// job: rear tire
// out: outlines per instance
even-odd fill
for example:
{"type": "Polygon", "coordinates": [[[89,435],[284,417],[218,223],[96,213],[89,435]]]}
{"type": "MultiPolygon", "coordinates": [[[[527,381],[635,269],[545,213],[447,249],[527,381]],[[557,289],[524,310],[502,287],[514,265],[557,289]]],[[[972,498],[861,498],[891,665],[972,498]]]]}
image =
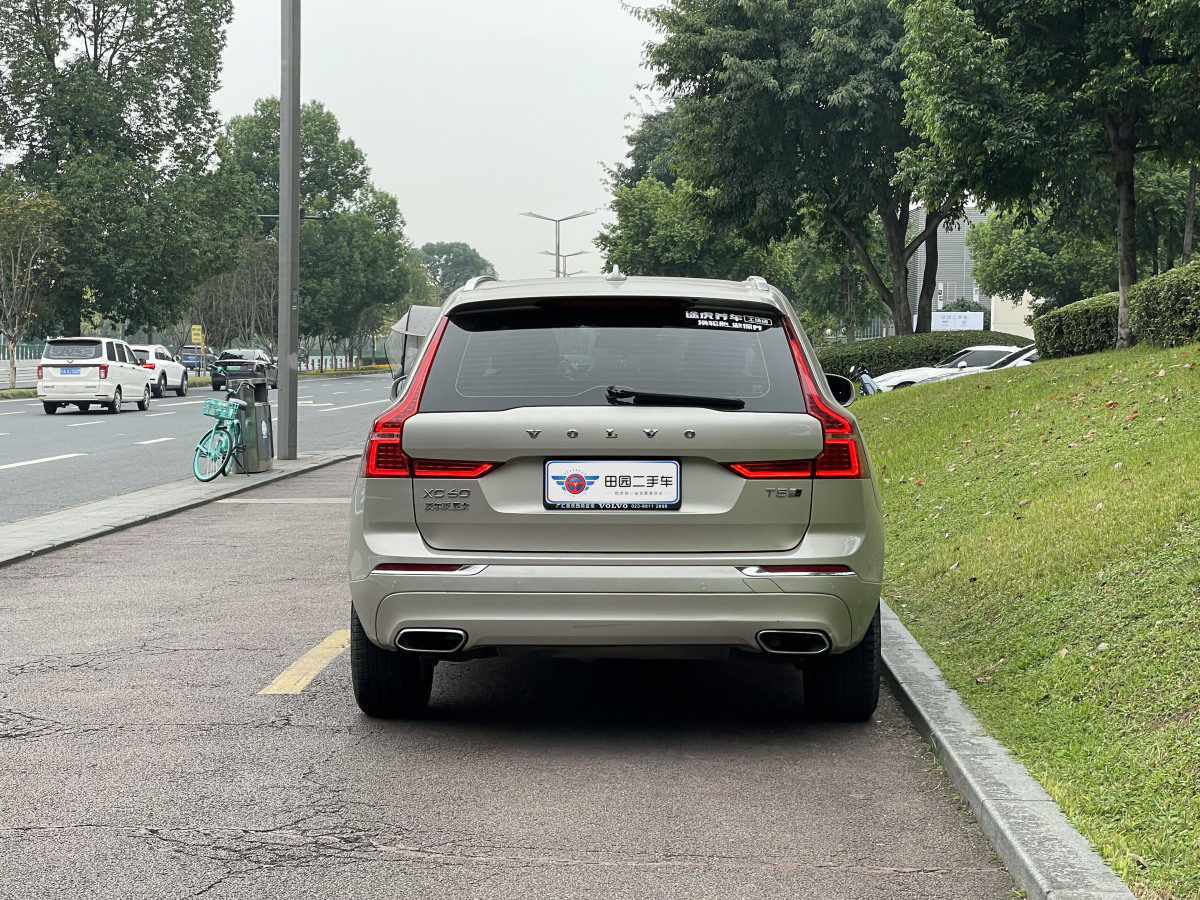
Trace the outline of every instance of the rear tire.
{"type": "Polygon", "coordinates": [[[175,389],[175,393],[180,397],[186,396],[188,389],[188,378],[186,370],[182,377],[181,382],[179,387],[175,389]]]}
{"type": "Polygon", "coordinates": [[[151,387],[147,384],[144,389],[142,399],[137,402],[139,410],[144,411],[148,411],[150,405],[151,395],[151,387]]]}
{"type": "Polygon", "coordinates": [[[111,403],[107,404],[108,412],[112,414],[116,414],[122,412],[122,396],[121,389],[117,387],[114,394],[114,398],[111,403]]]}
{"type": "Polygon", "coordinates": [[[153,389],[153,396],[156,398],[161,398],[165,396],[166,390],[166,376],[164,375],[160,376],[153,389]]]}
{"type": "Polygon", "coordinates": [[[380,649],[367,637],[352,605],[350,625],[350,657],[353,691],[356,702],[362,712],[374,718],[409,718],[422,715],[427,709],[432,685],[433,663],[414,653],[380,649]]]}
{"type": "Polygon", "coordinates": [[[52,415],[56,413],[58,408],[58,404],[50,402],[44,402],[43,405],[45,414],[52,415]]]}
{"type": "Polygon", "coordinates": [[[882,665],[881,654],[881,623],[880,612],[878,608],[861,642],[852,650],[836,655],[826,655],[815,659],[804,667],[804,693],[806,707],[813,716],[838,721],[866,721],[874,714],[878,703],[882,665]]]}

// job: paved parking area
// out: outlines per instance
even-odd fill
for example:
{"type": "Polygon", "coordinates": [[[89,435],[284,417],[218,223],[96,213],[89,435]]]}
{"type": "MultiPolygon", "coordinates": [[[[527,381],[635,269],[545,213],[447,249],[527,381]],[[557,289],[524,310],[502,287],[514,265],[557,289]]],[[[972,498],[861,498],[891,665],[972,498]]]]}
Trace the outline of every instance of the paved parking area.
{"type": "Polygon", "coordinates": [[[346,654],[336,655],[298,694],[260,694],[302,656],[346,626],[348,595],[344,580],[345,501],[357,462],[353,460],[0,569],[0,897],[359,897],[534,898],[707,897],[1002,898],[1013,886],[894,699],[886,693],[875,721],[859,726],[810,722],[797,715],[803,688],[794,670],[745,662],[727,664],[489,660],[439,666],[429,719],[399,724],[366,720],[352,703],[346,654]]]}

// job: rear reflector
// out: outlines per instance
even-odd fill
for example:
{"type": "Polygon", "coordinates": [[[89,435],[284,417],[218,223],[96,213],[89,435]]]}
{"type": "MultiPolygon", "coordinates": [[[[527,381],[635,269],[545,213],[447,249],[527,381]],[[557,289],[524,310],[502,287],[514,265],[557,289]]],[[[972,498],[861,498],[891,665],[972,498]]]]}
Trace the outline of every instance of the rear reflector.
{"type": "Polygon", "coordinates": [[[767,577],[777,575],[838,575],[853,574],[853,570],[849,566],[838,564],[797,564],[793,565],[771,565],[738,567],[743,574],[753,577],[767,577]]]}
{"type": "Polygon", "coordinates": [[[37,379],[42,381],[43,377],[43,367],[40,363],[37,367],[37,379]]]}
{"type": "Polygon", "coordinates": [[[101,380],[107,379],[108,375],[109,367],[107,364],[99,364],[99,376],[101,380]]]}
{"type": "Polygon", "coordinates": [[[419,564],[397,563],[384,563],[375,567],[375,571],[387,572],[428,573],[445,573],[458,572],[462,570],[472,568],[471,566],[456,564],[419,564]]]}
{"type": "Polygon", "coordinates": [[[767,479],[810,478],[813,473],[813,460],[784,460],[780,461],[729,463],[725,464],[728,468],[747,479],[767,479]]]}

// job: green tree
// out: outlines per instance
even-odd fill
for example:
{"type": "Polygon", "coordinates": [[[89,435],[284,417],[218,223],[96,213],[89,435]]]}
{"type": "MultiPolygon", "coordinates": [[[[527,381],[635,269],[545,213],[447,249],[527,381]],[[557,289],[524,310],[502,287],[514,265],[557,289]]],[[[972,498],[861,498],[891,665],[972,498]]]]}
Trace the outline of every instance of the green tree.
{"type": "Polygon", "coordinates": [[[16,359],[15,346],[34,328],[55,272],[60,247],[57,232],[62,211],[55,200],[45,192],[33,190],[6,179],[6,183],[0,183],[0,332],[6,339],[10,348],[9,361],[10,387],[16,387],[16,359]]]}
{"type": "Polygon", "coordinates": [[[225,28],[233,10],[230,0],[179,3],[166,0],[41,0],[0,5],[0,140],[27,182],[49,192],[62,208],[63,269],[53,288],[53,306],[64,330],[77,334],[82,316],[98,314],[139,327],[159,325],[175,318],[203,279],[235,261],[246,220],[240,212],[244,182],[226,166],[213,164],[217,123],[209,101],[217,85],[225,28]]]}
{"type": "MultiPolygon", "coordinates": [[[[905,124],[900,48],[903,18],[886,0],[846,0],[791,2],[772,0],[675,0],[669,5],[639,12],[663,37],[646,51],[656,82],[674,98],[683,119],[678,140],[676,169],[704,193],[707,216],[720,227],[734,229],[756,246],[792,237],[814,222],[823,234],[838,233],[850,247],[878,296],[890,308],[899,334],[912,331],[907,284],[908,261],[923,242],[933,257],[938,226],[961,210],[962,192],[957,183],[937,178],[935,167],[920,179],[899,169],[896,155],[918,143],[905,124]],[[922,229],[909,236],[910,212],[918,188],[930,212],[922,229]],[[882,274],[872,251],[870,236],[881,225],[887,262],[882,274]]],[[[921,287],[918,327],[928,330],[934,280],[931,275],[921,287]]]]}
{"type": "MultiPolygon", "coordinates": [[[[334,114],[318,101],[311,101],[301,107],[300,128],[300,205],[308,211],[341,212],[356,208],[363,192],[370,188],[370,170],[363,152],[352,139],[342,136],[340,124],[334,114]]],[[[268,97],[257,100],[252,113],[232,118],[225,128],[231,151],[231,158],[241,170],[252,175],[257,186],[257,212],[262,215],[277,215],[279,211],[279,187],[280,108],[278,97],[268,97]]],[[[268,222],[267,231],[274,225],[268,222]]]]}
{"type": "Polygon", "coordinates": [[[461,242],[425,243],[420,249],[423,265],[439,295],[443,300],[473,277],[483,275],[497,277],[496,269],[489,261],[468,244],[461,242]]]}
{"type": "Polygon", "coordinates": [[[1129,346],[1134,340],[1129,324],[1128,289],[1137,281],[1135,158],[1150,149],[1169,159],[1195,159],[1200,138],[1200,14],[1195,3],[1182,0],[1114,0],[1108,3],[1044,3],[1039,0],[910,0],[906,14],[908,33],[905,46],[910,121],[949,172],[958,174],[983,201],[1004,208],[1030,207],[1046,198],[1046,184],[1061,194],[1065,184],[1093,160],[1102,161],[1115,189],[1119,305],[1117,347],[1129,346]]]}

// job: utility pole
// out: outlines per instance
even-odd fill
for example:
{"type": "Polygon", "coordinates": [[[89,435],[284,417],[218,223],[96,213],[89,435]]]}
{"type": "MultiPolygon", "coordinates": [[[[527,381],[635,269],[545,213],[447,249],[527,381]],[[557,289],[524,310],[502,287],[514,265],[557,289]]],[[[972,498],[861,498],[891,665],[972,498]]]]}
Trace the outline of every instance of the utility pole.
{"type": "Polygon", "coordinates": [[[278,414],[277,458],[287,460],[297,459],[298,372],[299,232],[300,218],[299,195],[300,130],[301,15],[301,0],[282,0],[282,36],[281,49],[282,75],[280,105],[279,252],[279,295],[278,316],[279,334],[278,414]]]}

